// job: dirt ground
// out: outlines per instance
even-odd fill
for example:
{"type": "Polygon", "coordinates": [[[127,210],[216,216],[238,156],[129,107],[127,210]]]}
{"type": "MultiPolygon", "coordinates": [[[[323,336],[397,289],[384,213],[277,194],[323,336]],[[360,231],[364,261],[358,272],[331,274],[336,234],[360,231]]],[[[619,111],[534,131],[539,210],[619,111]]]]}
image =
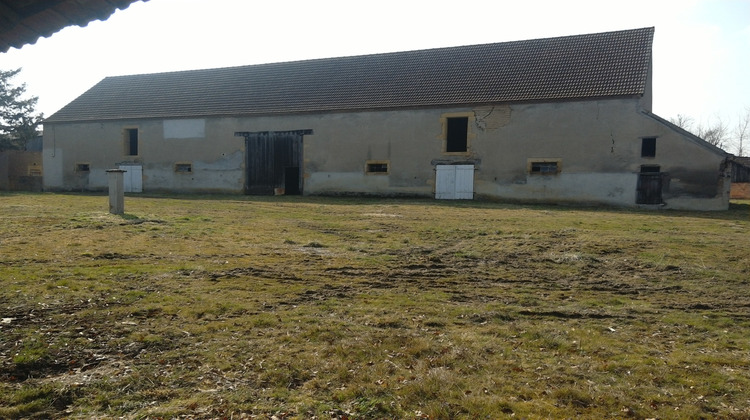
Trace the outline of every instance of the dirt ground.
{"type": "Polygon", "coordinates": [[[448,205],[425,201],[303,199],[287,201],[147,198],[132,200],[126,218],[101,214],[96,196],[3,196],[0,269],[0,418],[334,418],[621,417],[650,418],[750,416],[750,340],[750,223],[744,203],[723,214],[659,213],[501,205],[490,203],[448,205]]]}

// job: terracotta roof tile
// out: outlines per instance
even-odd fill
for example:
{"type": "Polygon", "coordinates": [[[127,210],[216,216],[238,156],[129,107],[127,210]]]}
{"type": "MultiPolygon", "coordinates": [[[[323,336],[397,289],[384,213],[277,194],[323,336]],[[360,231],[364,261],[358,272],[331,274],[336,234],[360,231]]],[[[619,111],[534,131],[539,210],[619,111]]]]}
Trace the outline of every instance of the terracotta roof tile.
{"type": "Polygon", "coordinates": [[[628,96],[644,94],[649,69],[654,28],[638,29],[583,35],[456,47],[223,68],[113,77],[106,78],[46,120],[52,122],[146,118],[171,118],[218,115],[248,115],[443,106],[628,96]]]}

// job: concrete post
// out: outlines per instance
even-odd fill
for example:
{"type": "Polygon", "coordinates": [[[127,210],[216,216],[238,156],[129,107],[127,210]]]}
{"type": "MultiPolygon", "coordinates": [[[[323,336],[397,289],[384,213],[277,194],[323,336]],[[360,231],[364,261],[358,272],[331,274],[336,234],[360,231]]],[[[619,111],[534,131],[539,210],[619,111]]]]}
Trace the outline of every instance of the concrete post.
{"type": "Polygon", "coordinates": [[[120,215],[124,214],[124,189],[123,174],[127,171],[119,169],[111,169],[106,171],[108,175],[109,199],[109,212],[112,214],[116,214],[120,215]]]}

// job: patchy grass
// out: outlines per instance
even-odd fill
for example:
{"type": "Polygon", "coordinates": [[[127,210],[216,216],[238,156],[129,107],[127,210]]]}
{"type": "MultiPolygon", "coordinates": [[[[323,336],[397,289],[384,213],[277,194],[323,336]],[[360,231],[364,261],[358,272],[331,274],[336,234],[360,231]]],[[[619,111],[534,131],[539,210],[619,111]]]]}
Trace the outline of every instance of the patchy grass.
{"type": "Polygon", "coordinates": [[[749,418],[750,412],[750,202],[735,202],[727,213],[648,212],[607,209],[525,206],[477,202],[284,197],[127,196],[125,216],[108,215],[106,197],[91,195],[3,193],[0,204],[0,418],[60,418],[218,418],[492,418],[512,416],[523,418],[749,418]]]}

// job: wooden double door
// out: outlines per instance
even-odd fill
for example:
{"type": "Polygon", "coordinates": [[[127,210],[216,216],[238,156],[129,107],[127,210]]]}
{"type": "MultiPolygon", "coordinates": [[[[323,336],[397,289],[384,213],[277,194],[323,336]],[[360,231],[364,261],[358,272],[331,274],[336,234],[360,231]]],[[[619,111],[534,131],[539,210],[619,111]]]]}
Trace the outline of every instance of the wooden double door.
{"type": "Polygon", "coordinates": [[[246,179],[245,190],[246,194],[259,195],[302,194],[303,190],[302,166],[303,138],[305,134],[311,134],[311,130],[298,130],[294,131],[282,131],[235,133],[245,137],[246,157],[246,179]]]}

